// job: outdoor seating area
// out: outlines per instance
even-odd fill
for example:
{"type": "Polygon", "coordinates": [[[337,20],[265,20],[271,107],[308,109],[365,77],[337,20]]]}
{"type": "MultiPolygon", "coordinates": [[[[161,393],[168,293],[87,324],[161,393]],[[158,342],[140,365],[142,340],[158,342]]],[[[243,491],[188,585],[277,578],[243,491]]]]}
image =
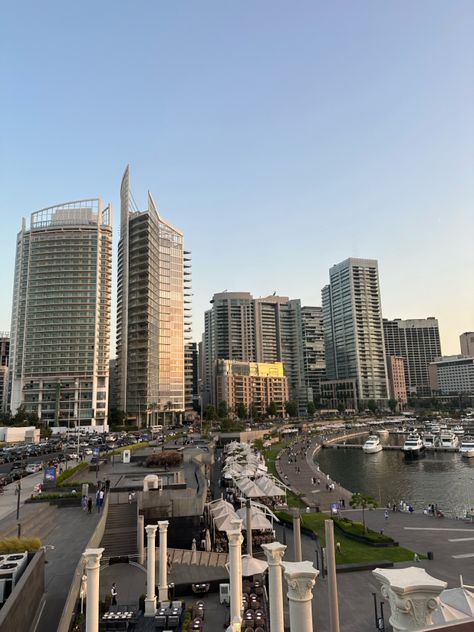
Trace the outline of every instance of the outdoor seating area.
{"type": "Polygon", "coordinates": [[[158,604],[157,609],[157,613],[155,616],[155,630],[176,630],[180,627],[183,610],[183,603],[180,601],[163,601],[158,604]]]}
{"type": "Polygon", "coordinates": [[[246,632],[250,631],[255,632],[264,632],[269,629],[267,623],[264,585],[263,578],[254,577],[253,579],[243,579],[243,594],[242,598],[243,604],[243,611],[242,630],[246,632]]]}
{"type": "Polygon", "coordinates": [[[127,607],[125,609],[123,606],[121,610],[108,611],[102,615],[99,626],[100,632],[119,631],[130,631],[134,630],[140,613],[138,610],[127,607]]]}

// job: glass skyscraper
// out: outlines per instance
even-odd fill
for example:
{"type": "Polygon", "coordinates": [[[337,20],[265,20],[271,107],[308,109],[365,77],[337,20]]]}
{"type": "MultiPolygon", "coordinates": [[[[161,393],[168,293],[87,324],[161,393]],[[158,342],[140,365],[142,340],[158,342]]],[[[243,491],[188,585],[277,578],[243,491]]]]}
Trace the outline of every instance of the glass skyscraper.
{"type": "Polygon", "coordinates": [[[29,229],[24,220],[17,238],[13,300],[10,355],[11,385],[11,408],[13,415],[21,405],[30,413],[36,413],[41,420],[50,425],[103,425],[107,423],[110,332],[112,245],[111,207],[102,208],[101,199],[89,199],[66,203],[43,209],[32,214],[29,229]]]}
{"type": "Polygon", "coordinates": [[[148,195],[148,207],[146,211],[139,211],[135,204],[130,189],[128,166],[121,183],[121,232],[118,252],[117,347],[118,405],[131,417],[135,417],[141,425],[153,423],[165,415],[172,416],[183,413],[185,406],[184,340],[185,330],[185,298],[188,261],[183,245],[183,233],[173,226],[162,217],[150,193],[148,195]]]}

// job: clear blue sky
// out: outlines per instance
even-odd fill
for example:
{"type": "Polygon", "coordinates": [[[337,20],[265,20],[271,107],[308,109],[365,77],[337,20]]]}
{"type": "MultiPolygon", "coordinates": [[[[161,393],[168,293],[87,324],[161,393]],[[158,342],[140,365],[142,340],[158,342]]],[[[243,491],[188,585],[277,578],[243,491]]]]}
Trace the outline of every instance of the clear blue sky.
{"type": "Polygon", "coordinates": [[[444,353],[458,353],[458,333],[474,329],[474,116],[474,3],[470,0],[417,0],[339,2],[334,0],[184,1],[23,1],[3,3],[0,31],[1,126],[0,133],[0,278],[1,284],[0,329],[9,329],[15,240],[22,216],[48,205],[82,197],[100,196],[114,205],[117,239],[120,179],[126,163],[131,163],[134,196],[141,207],[150,188],[165,218],[184,230],[193,259],[195,337],[201,335],[203,314],[214,291],[249,290],[256,296],[274,292],[320,305],[320,290],[327,280],[329,266],[349,256],[379,258],[384,317],[439,317],[444,353]]]}

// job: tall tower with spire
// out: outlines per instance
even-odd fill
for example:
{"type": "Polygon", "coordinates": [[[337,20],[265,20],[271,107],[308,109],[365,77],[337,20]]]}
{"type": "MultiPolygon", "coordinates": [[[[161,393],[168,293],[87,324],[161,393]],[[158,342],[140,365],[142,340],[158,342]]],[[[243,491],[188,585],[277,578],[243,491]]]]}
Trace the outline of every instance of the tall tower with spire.
{"type": "Polygon", "coordinates": [[[169,420],[181,417],[185,407],[184,339],[185,333],[185,255],[182,232],[173,226],[161,216],[152,196],[148,192],[148,209],[141,212],[135,203],[130,188],[130,171],[127,165],[121,184],[121,228],[118,252],[117,341],[118,406],[131,417],[135,417],[140,425],[150,425],[165,418],[169,420]]]}

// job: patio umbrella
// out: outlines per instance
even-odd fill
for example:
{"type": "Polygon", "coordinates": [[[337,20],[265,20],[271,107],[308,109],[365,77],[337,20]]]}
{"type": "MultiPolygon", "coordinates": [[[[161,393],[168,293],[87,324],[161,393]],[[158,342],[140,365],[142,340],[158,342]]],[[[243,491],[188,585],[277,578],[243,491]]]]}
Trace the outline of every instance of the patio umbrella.
{"type": "MultiPolygon", "coordinates": [[[[267,570],[268,565],[265,561],[257,559],[249,555],[242,555],[241,559],[242,573],[242,577],[248,577],[261,574],[267,570]]],[[[229,570],[229,565],[228,563],[225,565],[227,570],[229,570]]]]}
{"type": "MultiPolygon", "coordinates": [[[[251,521],[251,525],[252,531],[257,530],[271,530],[272,526],[271,522],[267,519],[262,511],[254,508],[252,508],[251,521]]],[[[246,530],[247,528],[246,507],[237,510],[237,515],[242,519],[243,523],[242,527],[246,530]]]]}
{"type": "Polygon", "coordinates": [[[206,529],[205,540],[205,550],[208,552],[210,552],[212,548],[210,533],[209,529],[206,529]]]}

